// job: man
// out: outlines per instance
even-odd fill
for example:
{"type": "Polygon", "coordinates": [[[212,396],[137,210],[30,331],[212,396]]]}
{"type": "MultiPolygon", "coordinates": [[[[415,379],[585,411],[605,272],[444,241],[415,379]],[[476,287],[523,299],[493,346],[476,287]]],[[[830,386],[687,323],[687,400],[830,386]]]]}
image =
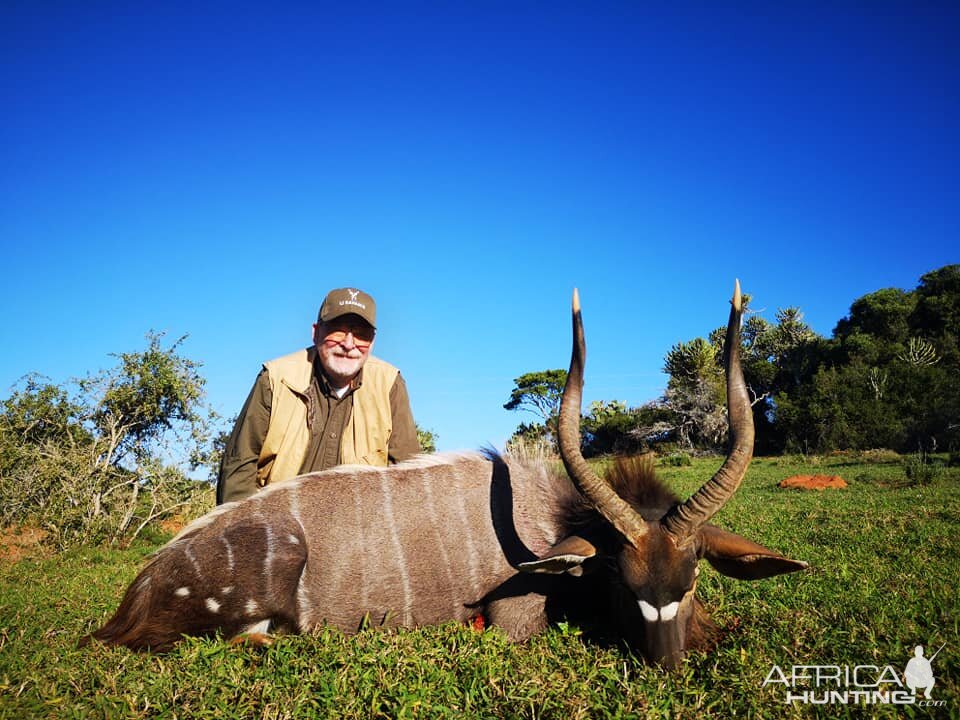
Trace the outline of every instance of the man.
{"type": "Polygon", "coordinates": [[[248,498],[261,488],[309,472],[322,470],[341,464],[385,465],[409,458],[420,451],[405,382],[396,368],[370,355],[376,335],[376,311],[374,299],[360,290],[344,288],[331,291],[325,298],[313,328],[313,346],[265,363],[243,408],[225,448],[217,488],[217,504],[248,498]]]}

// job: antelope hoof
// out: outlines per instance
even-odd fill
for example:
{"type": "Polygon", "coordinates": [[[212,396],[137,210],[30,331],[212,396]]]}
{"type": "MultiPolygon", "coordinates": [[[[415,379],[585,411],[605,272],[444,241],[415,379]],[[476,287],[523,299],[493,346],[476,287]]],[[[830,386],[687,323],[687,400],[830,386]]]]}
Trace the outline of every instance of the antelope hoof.
{"type": "Polygon", "coordinates": [[[273,645],[275,641],[275,637],[266,633],[255,632],[251,633],[247,633],[236,636],[230,640],[230,645],[248,645],[256,647],[269,647],[273,645]]]}

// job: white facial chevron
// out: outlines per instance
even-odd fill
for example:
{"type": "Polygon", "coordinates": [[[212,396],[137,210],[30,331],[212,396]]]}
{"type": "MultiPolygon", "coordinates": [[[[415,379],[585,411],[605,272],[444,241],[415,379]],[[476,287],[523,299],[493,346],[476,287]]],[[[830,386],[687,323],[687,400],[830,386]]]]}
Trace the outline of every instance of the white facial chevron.
{"type": "Polygon", "coordinates": [[[659,621],[666,622],[675,618],[677,614],[679,606],[679,601],[672,602],[659,609],[644,600],[639,600],[638,603],[644,618],[649,622],[655,622],[659,621]]]}

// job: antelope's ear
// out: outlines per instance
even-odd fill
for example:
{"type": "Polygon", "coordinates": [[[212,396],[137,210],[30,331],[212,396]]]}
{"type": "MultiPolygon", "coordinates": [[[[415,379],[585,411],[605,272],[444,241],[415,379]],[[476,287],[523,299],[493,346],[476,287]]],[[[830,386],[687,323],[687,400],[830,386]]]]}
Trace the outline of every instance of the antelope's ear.
{"type": "Polygon", "coordinates": [[[753,580],[801,570],[809,567],[807,562],[790,559],[738,535],[710,525],[705,525],[699,530],[698,544],[700,557],[707,559],[713,567],[723,574],[737,579],[753,580]]]}
{"type": "Polygon", "coordinates": [[[555,545],[538,560],[522,563],[517,566],[521,572],[530,573],[560,574],[567,573],[574,576],[579,576],[583,574],[582,564],[597,553],[596,547],[586,539],[576,535],[571,535],[555,545]]]}

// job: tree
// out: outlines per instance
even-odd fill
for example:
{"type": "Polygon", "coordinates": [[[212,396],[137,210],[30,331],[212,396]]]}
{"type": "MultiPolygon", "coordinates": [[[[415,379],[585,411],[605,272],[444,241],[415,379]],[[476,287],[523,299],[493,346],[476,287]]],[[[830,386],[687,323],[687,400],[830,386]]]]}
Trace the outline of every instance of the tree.
{"type": "Polygon", "coordinates": [[[911,335],[910,318],[916,307],[916,295],[897,288],[887,288],[873,292],[854,301],[848,316],[838,322],[833,334],[849,358],[857,357],[871,365],[882,365],[890,361],[897,353],[901,352],[911,335]]]}
{"type": "Polygon", "coordinates": [[[557,450],[556,443],[548,434],[546,427],[543,423],[521,423],[506,443],[506,451],[513,455],[529,459],[538,460],[555,457],[557,450]]]}
{"type": "Polygon", "coordinates": [[[198,374],[199,364],[178,355],[183,338],[164,348],[160,334],[149,333],[147,350],[119,355],[120,365],[59,387],[32,375],[0,405],[0,519],[4,524],[30,522],[44,526],[57,546],[134,537],[150,523],[178,512],[190,515],[204,509],[210,498],[209,487],[188,477],[187,468],[194,470],[210,456],[210,423],[217,417],[203,406],[203,378],[198,374]]]}
{"type": "Polygon", "coordinates": [[[584,437],[583,454],[587,457],[612,453],[625,454],[637,449],[641,444],[640,440],[632,436],[631,432],[637,427],[637,415],[627,407],[625,402],[619,400],[605,401],[591,401],[588,412],[581,424],[584,437]]]}
{"type": "Polygon", "coordinates": [[[675,344],[665,357],[663,371],[670,376],[668,385],[672,387],[693,386],[703,383],[719,387],[723,379],[723,370],[718,364],[718,354],[722,349],[709,341],[699,337],[689,341],[675,344]]]}
{"type": "Polygon", "coordinates": [[[782,383],[776,398],[775,421],[783,446],[822,451],[847,448],[885,447],[900,451],[932,450],[936,448],[956,448],[960,443],[957,418],[960,414],[960,353],[956,344],[960,331],[960,265],[949,265],[924,275],[914,292],[891,288],[875,291],[853,301],[849,315],[837,324],[832,339],[801,344],[799,371],[791,384],[782,383]]]}
{"type": "Polygon", "coordinates": [[[433,430],[422,429],[419,425],[416,426],[418,442],[422,453],[436,453],[437,449],[436,445],[438,438],[438,436],[433,430]]]}
{"type": "MultiPolygon", "coordinates": [[[[754,416],[758,452],[781,452],[786,449],[823,452],[835,449],[885,447],[900,451],[960,450],[960,328],[960,265],[949,265],[922,276],[916,290],[882,289],[853,300],[848,316],[838,322],[830,339],[819,336],[805,321],[799,307],[778,308],[774,323],[754,313],[746,316],[741,334],[741,358],[754,416]]],[[[719,448],[726,440],[726,390],[722,362],[725,328],[717,328],[705,339],[699,338],[674,344],[664,357],[664,370],[670,377],[663,397],[638,409],[617,401],[595,401],[582,421],[585,454],[599,454],[671,440],[690,447],[719,448]]],[[[521,376],[506,408],[515,409],[523,404],[543,422],[523,426],[514,437],[553,436],[555,416],[565,375],[559,370],[521,376]]]]}
{"type": "Polygon", "coordinates": [[[546,430],[546,434],[555,444],[557,415],[568,372],[561,369],[554,369],[524,374],[514,380],[515,386],[511,392],[510,399],[502,406],[508,410],[522,410],[532,413],[540,419],[546,430]]]}
{"type": "Polygon", "coordinates": [[[162,345],[163,334],[151,332],[146,335],[149,344],[145,351],[113,354],[121,362],[118,366],[89,376],[78,381],[79,387],[94,411],[91,417],[96,433],[102,438],[111,437],[115,443],[111,450],[117,464],[135,463],[168,449],[171,439],[188,451],[187,458],[194,470],[209,458],[209,422],[217,417],[201,405],[206,380],[199,374],[200,363],[180,356],[177,351],[187,337],[182,336],[165,349],[162,345]]]}
{"type": "Polygon", "coordinates": [[[917,300],[915,309],[910,319],[910,326],[914,335],[928,339],[936,348],[947,364],[960,364],[960,263],[943,267],[922,276],[915,292],[917,300]]]}
{"type": "MultiPolygon", "coordinates": [[[[664,371],[670,375],[666,392],[660,401],[661,407],[668,411],[673,420],[673,432],[680,443],[686,447],[703,446],[718,449],[726,434],[726,390],[722,365],[722,343],[716,340],[712,342],[699,337],[692,340],[674,345],[665,357],[664,371]]],[[[723,336],[713,333],[715,338],[723,336]]]]}

